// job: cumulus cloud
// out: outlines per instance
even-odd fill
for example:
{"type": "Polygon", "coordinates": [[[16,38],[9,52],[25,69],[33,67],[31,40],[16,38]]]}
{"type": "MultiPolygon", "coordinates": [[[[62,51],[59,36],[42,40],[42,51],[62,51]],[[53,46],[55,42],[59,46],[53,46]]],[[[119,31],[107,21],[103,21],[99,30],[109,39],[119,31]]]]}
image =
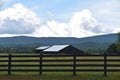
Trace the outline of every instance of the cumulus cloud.
{"type": "Polygon", "coordinates": [[[114,28],[113,33],[117,33],[120,32],[120,27],[119,27],[115,29],[114,28]]]}
{"type": "MultiPolygon", "coordinates": [[[[53,19],[54,20],[46,20],[45,23],[40,24],[40,19],[37,15],[37,14],[32,11],[21,4],[19,3],[14,5],[12,6],[14,7],[6,9],[0,12],[0,36],[4,37],[9,36],[23,35],[39,37],[85,37],[90,36],[97,35],[105,33],[116,32],[120,31],[120,28],[118,28],[114,30],[113,28],[109,28],[101,27],[97,21],[92,15],[90,11],[86,9],[78,12],[75,12],[73,16],[72,16],[68,22],[59,22],[53,19]]],[[[50,12],[50,17],[54,17],[50,12]]]]}
{"type": "Polygon", "coordinates": [[[19,3],[16,4],[11,8],[6,9],[0,12],[0,34],[29,34],[35,31],[36,25],[37,27],[40,23],[40,19],[36,17],[38,16],[33,12],[21,4],[19,3]]]}
{"type": "Polygon", "coordinates": [[[37,29],[36,30],[33,34],[34,36],[49,37],[53,36],[54,37],[83,37],[95,35],[99,33],[102,33],[103,31],[104,30],[100,29],[100,27],[94,17],[93,18],[90,11],[86,9],[87,10],[85,10],[78,12],[74,13],[74,14],[68,23],[60,22],[56,22],[58,21],[52,20],[46,21],[46,23],[44,25],[37,29]]]}

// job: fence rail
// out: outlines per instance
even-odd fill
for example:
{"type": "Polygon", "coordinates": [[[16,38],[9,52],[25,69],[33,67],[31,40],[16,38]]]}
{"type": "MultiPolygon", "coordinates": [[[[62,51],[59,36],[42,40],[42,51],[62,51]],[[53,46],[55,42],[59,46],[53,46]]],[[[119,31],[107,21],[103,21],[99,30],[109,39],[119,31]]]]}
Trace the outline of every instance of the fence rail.
{"type": "Polygon", "coordinates": [[[2,71],[8,72],[8,73],[10,76],[12,72],[39,72],[40,76],[43,72],[72,72],[74,76],[78,72],[103,72],[105,77],[106,75],[107,77],[107,72],[120,72],[120,56],[112,55],[80,55],[61,54],[29,54],[23,55],[25,54],[10,54],[6,55],[0,55],[0,72],[4,72],[2,71]]]}

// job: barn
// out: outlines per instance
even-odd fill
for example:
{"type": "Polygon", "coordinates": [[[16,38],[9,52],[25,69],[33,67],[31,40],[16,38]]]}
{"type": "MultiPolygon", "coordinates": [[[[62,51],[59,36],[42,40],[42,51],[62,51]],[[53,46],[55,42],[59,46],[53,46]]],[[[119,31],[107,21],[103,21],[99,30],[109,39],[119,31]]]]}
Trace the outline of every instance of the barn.
{"type": "Polygon", "coordinates": [[[85,53],[83,51],[76,48],[71,45],[52,45],[54,46],[50,46],[41,51],[43,54],[78,54],[83,55],[85,53]]]}

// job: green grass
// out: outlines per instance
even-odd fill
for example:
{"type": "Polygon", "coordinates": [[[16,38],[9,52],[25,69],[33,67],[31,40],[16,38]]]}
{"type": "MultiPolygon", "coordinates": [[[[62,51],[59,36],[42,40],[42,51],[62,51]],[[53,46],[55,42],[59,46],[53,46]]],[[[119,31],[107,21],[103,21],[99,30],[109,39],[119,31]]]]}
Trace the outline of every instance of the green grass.
{"type": "Polygon", "coordinates": [[[120,73],[110,73],[109,72],[108,77],[104,77],[102,73],[91,73],[93,74],[89,73],[78,73],[77,76],[74,76],[70,73],[60,73],[54,72],[56,73],[45,73],[42,75],[33,74],[32,72],[32,74],[30,73],[31,74],[27,73],[22,74],[24,73],[17,75],[19,74],[14,74],[10,76],[8,75],[0,75],[0,80],[120,80],[120,73]]]}

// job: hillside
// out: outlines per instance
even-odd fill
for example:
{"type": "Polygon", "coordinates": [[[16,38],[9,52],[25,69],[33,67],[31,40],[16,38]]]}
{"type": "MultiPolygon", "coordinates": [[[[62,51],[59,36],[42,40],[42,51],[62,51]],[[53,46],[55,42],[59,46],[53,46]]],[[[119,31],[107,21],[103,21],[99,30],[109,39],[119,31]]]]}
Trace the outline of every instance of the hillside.
{"type": "Polygon", "coordinates": [[[115,34],[109,34],[107,35],[103,35],[90,37],[82,38],[65,37],[39,37],[41,38],[33,37],[22,36],[10,37],[3,37],[5,38],[1,37],[0,40],[0,46],[8,47],[9,45],[9,47],[12,46],[27,45],[34,45],[38,46],[47,45],[62,44],[71,44],[81,49],[83,49],[88,48],[86,49],[93,48],[104,48],[108,46],[110,44],[116,41],[117,39],[117,35],[115,34]]]}

